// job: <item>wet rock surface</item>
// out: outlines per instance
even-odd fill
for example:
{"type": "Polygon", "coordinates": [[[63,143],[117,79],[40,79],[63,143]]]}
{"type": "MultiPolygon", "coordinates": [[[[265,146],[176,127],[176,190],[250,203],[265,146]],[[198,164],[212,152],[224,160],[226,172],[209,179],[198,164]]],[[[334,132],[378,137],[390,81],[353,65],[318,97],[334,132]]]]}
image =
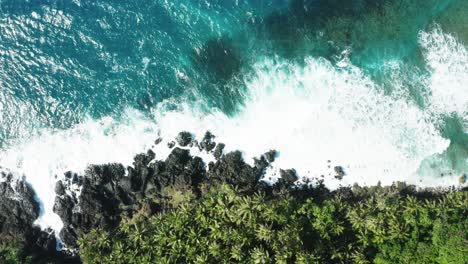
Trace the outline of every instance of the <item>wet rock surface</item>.
{"type": "Polygon", "coordinates": [[[188,132],[184,131],[179,133],[176,139],[176,141],[180,146],[184,147],[188,145],[192,142],[193,138],[192,134],[188,132]]]}
{"type": "Polygon", "coordinates": [[[35,199],[35,194],[32,188],[26,183],[24,179],[15,179],[12,174],[1,173],[0,178],[4,181],[0,183],[0,239],[16,238],[22,240],[23,240],[33,232],[33,222],[38,218],[40,209],[38,204],[35,199]]]}
{"type": "Polygon", "coordinates": [[[276,150],[271,150],[267,152],[264,155],[264,156],[269,163],[274,162],[274,161],[276,158],[278,154],[276,150]]]}
{"type": "Polygon", "coordinates": [[[343,167],[339,166],[335,166],[334,169],[335,175],[336,173],[335,178],[339,180],[342,180],[345,175],[345,171],[344,171],[343,167]]]}
{"type": "Polygon", "coordinates": [[[257,184],[262,175],[260,170],[254,167],[250,166],[243,161],[241,151],[235,151],[226,154],[219,160],[214,163],[209,169],[207,176],[208,181],[210,185],[215,185],[221,183],[227,183],[237,185],[242,188],[250,188],[257,184]]]}
{"type": "Polygon", "coordinates": [[[295,182],[299,179],[295,170],[294,169],[282,170],[281,168],[280,173],[281,178],[278,181],[276,185],[288,188],[293,186],[295,182]]]}
{"type": "Polygon", "coordinates": [[[170,143],[169,141],[167,145],[168,147],[169,148],[173,148],[175,146],[176,142],[174,141],[170,141],[170,143]]]}
{"type": "Polygon", "coordinates": [[[79,263],[79,258],[57,250],[57,240],[52,230],[46,230],[42,231],[39,227],[34,225],[34,221],[39,217],[40,210],[40,206],[35,197],[35,192],[26,182],[24,178],[15,178],[13,175],[2,172],[0,174],[0,212],[0,242],[16,241],[23,245],[27,255],[31,257],[32,263],[79,263]]]}
{"type": "MultiPolygon", "coordinates": [[[[116,163],[89,166],[83,175],[65,171],[64,177],[55,184],[56,197],[53,211],[62,219],[64,226],[60,233],[61,239],[69,251],[56,251],[57,241],[51,230],[42,231],[32,225],[39,215],[40,208],[35,199],[35,194],[31,187],[22,179],[16,180],[10,175],[0,173],[0,239],[19,239],[37,263],[80,263],[79,258],[75,255],[79,238],[93,229],[114,230],[124,218],[131,218],[136,212],[142,212],[148,216],[173,208],[178,195],[189,194],[198,197],[211,187],[224,183],[236,185],[241,192],[252,192],[261,190],[274,195],[292,194],[297,196],[312,197],[318,201],[325,199],[333,194],[323,184],[323,180],[317,182],[317,186],[310,188],[309,182],[304,179],[302,185],[298,183],[299,177],[294,169],[280,170],[278,182],[270,185],[260,180],[271,165],[278,156],[276,150],[271,150],[254,159],[254,166],[245,163],[240,151],[225,153],[225,144],[214,141],[215,136],[208,131],[199,143],[187,132],[181,132],[174,141],[170,141],[172,150],[165,160],[158,160],[155,153],[150,150],[135,156],[132,166],[126,167],[116,163]],[[215,160],[206,165],[200,157],[192,156],[186,146],[210,153],[215,160]]],[[[374,190],[356,187],[343,188],[333,191],[340,193],[341,197],[360,200],[374,190]]],[[[414,193],[410,186],[394,186],[395,191],[402,193],[414,193]]],[[[337,165],[334,169],[337,178],[345,177],[345,170],[337,165]]]]}
{"type": "MultiPolygon", "coordinates": [[[[78,237],[84,233],[88,232],[93,228],[99,227],[105,229],[109,229],[114,227],[120,222],[119,204],[123,199],[121,196],[122,191],[119,185],[119,180],[123,178],[125,173],[124,167],[120,164],[109,164],[105,165],[94,165],[89,167],[86,172],[84,177],[78,177],[77,183],[81,182],[81,191],[78,197],[75,192],[61,192],[57,194],[54,206],[54,212],[60,216],[64,224],[63,228],[60,235],[66,245],[72,247],[76,247],[76,241],[78,237]]],[[[73,186],[73,182],[67,179],[65,181],[57,183],[57,186],[66,186],[70,191],[73,186]]],[[[61,187],[55,188],[61,190],[61,187]]]]}
{"type": "Polygon", "coordinates": [[[214,140],[215,137],[211,132],[207,131],[204,136],[202,140],[199,144],[201,150],[205,150],[209,152],[213,150],[216,146],[216,142],[214,140]]]}
{"type": "MultiPolygon", "coordinates": [[[[95,228],[111,230],[117,226],[123,218],[130,217],[138,211],[143,210],[150,215],[172,207],[167,202],[175,192],[191,193],[199,196],[205,188],[221,183],[230,183],[245,189],[249,189],[258,185],[265,169],[274,158],[274,153],[266,154],[257,159],[253,167],[245,163],[239,151],[223,154],[224,144],[214,142],[215,136],[208,131],[204,136],[199,145],[201,149],[212,153],[217,161],[207,166],[201,158],[190,155],[190,150],[180,148],[174,145],[171,154],[164,160],[157,160],[154,153],[150,151],[136,155],[132,166],[125,168],[120,164],[91,165],[82,177],[69,172],[65,175],[64,180],[57,183],[54,210],[61,218],[64,223],[60,236],[67,247],[77,248],[76,242],[79,237],[95,228]]],[[[189,132],[181,132],[176,139],[177,144],[181,146],[198,145],[189,132]]]]}
{"type": "Polygon", "coordinates": [[[217,161],[218,160],[219,160],[223,154],[223,151],[225,147],[225,144],[223,143],[218,143],[216,147],[213,155],[217,161]]]}

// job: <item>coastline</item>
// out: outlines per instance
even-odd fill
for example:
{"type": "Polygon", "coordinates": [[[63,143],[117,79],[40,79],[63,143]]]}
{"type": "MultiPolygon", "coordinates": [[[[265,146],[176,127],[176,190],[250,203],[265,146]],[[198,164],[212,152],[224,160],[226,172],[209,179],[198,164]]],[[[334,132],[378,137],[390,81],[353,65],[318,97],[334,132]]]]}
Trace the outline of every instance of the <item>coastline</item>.
{"type": "MultiPolygon", "coordinates": [[[[129,219],[144,210],[149,216],[177,208],[177,203],[182,203],[185,196],[200,197],[210,189],[225,184],[235,186],[243,193],[252,193],[260,191],[274,195],[286,191],[289,195],[296,196],[320,197],[326,199],[340,194],[349,199],[361,199],[374,193],[393,193],[397,196],[410,194],[427,199],[436,199],[452,192],[467,192],[467,187],[462,185],[442,188],[421,188],[398,181],[390,186],[342,186],[333,190],[328,189],[321,178],[309,179],[300,179],[294,169],[280,170],[280,176],[277,181],[268,183],[262,180],[278,155],[276,151],[272,150],[259,157],[255,158],[253,166],[246,163],[239,151],[224,153],[225,144],[216,142],[216,137],[209,132],[198,142],[190,132],[181,132],[174,140],[170,140],[167,147],[170,153],[165,160],[158,160],[155,153],[151,150],[136,155],[132,166],[125,167],[118,163],[89,166],[82,176],[72,172],[65,172],[64,177],[55,184],[55,200],[53,209],[63,222],[63,230],[42,230],[33,224],[41,213],[32,187],[26,183],[25,178],[17,179],[10,174],[2,173],[0,206],[12,211],[4,210],[2,216],[2,229],[0,233],[3,241],[14,240],[23,244],[25,249],[39,261],[47,259],[58,259],[80,263],[77,240],[95,229],[116,230],[124,219],[129,219]],[[190,153],[190,147],[213,157],[211,162],[205,163],[203,159],[190,153]]],[[[335,179],[340,180],[347,176],[344,168],[335,166],[335,179]]],[[[163,144],[162,139],[157,138],[154,145],[163,144]]]]}

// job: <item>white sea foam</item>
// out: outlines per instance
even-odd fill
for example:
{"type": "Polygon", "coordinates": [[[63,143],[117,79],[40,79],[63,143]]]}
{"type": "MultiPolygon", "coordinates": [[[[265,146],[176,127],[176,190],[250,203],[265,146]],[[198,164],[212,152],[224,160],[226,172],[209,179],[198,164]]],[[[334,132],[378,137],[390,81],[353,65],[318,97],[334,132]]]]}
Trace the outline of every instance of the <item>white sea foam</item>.
{"type": "Polygon", "coordinates": [[[240,113],[234,118],[229,118],[219,112],[208,115],[198,114],[188,109],[170,112],[157,111],[156,115],[163,137],[173,137],[178,131],[186,129],[200,135],[208,129],[216,135],[218,140],[227,144],[226,150],[241,149],[247,162],[253,162],[252,158],[262,154],[272,148],[281,152],[275,164],[275,168],[270,170],[271,177],[280,168],[295,168],[301,176],[316,177],[323,175],[330,187],[337,187],[337,184],[351,184],[355,182],[362,184],[375,184],[379,181],[386,185],[398,180],[404,180],[415,183],[413,176],[424,158],[443,151],[448,147],[449,142],[441,137],[425,112],[403,99],[383,95],[375,84],[354,67],[338,70],[328,61],[321,59],[307,59],[305,66],[269,61],[256,65],[256,76],[247,82],[249,99],[240,113]],[[343,166],[348,176],[340,182],[334,179],[334,166],[343,166]]]}
{"type": "Polygon", "coordinates": [[[458,42],[455,36],[443,32],[440,27],[436,25],[430,32],[422,32],[420,35],[420,43],[425,52],[425,56],[431,75],[428,85],[432,92],[431,101],[430,100],[432,110],[440,113],[451,114],[456,113],[464,121],[465,131],[468,134],[468,50],[463,44],[458,42]]]}
{"type": "MultiPolygon", "coordinates": [[[[278,175],[278,168],[296,168],[301,176],[317,177],[324,176],[329,187],[335,187],[339,184],[389,184],[395,181],[405,181],[422,186],[441,186],[456,185],[458,175],[446,175],[441,179],[440,172],[452,170],[450,163],[443,154],[451,142],[443,138],[437,129],[441,124],[441,115],[455,113],[467,124],[468,96],[466,86],[468,75],[467,49],[452,36],[444,33],[437,26],[433,31],[420,33],[420,41],[431,75],[426,81],[429,92],[422,99],[427,103],[423,110],[409,99],[408,90],[397,71],[387,85],[394,86],[390,95],[383,95],[382,89],[348,61],[338,64],[339,69],[326,60],[310,58],[302,66],[284,61],[266,60],[255,65],[256,74],[246,82],[248,89],[245,105],[236,118],[229,118],[219,112],[208,115],[198,113],[189,107],[170,112],[156,110],[155,115],[162,134],[169,138],[181,130],[189,130],[200,136],[208,129],[218,136],[219,141],[227,143],[226,151],[236,148],[243,150],[247,162],[272,148],[279,150],[281,154],[273,168],[269,170],[269,176],[278,175]],[[333,166],[343,166],[348,176],[341,182],[334,179],[333,166]],[[437,169],[420,169],[423,162],[430,167],[436,165],[437,169]]],[[[398,70],[399,62],[388,61],[398,70]]]]}
{"type": "MultiPolygon", "coordinates": [[[[456,184],[456,176],[435,179],[429,171],[424,175],[415,175],[422,161],[446,150],[450,143],[437,132],[437,119],[433,116],[443,111],[453,111],[466,115],[465,101],[457,95],[464,95],[463,82],[452,85],[454,80],[447,76],[455,70],[459,80],[467,80],[466,62],[457,57],[462,49],[457,42],[437,42],[439,31],[421,34],[422,47],[426,49],[427,61],[434,72],[430,80],[432,92],[428,99],[431,103],[429,108],[422,110],[399,93],[384,95],[381,88],[348,61],[336,67],[326,60],[309,58],[301,65],[274,59],[265,59],[254,66],[255,73],[245,81],[247,89],[245,105],[235,117],[229,117],[218,111],[213,111],[208,114],[179,100],[163,102],[154,109],[154,120],[149,120],[134,111],[128,111],[126,117],[118,121],[106,118],[97,121],[89,120],[71,129],[63,131],[44,131],[41,136],[0,153],[0,165],[25,175],[43,204],[44,211],[37,223],[44,227],[52,227],[58,231],[63,225],[53,211],[55,176],[61,177],[65,171],[83,172],[87,165],[94,163],[120,162],[131,165],[133,155],[149,148],[158,135],[163,138],[163,142],[153,148],[158,159],[164,159],[171,151],[165,144],[183,130],[193,132],[199,139],[208,129],[217,136],[216,141],[226,143],[226,151],[237,149],[243,151],[246,162],[253,163],[252,158],[274,148],[281,153],[266,177],[277,177],[279,168],[295,168],[302,177],[320,177],[324,175],[325,182],[331,189],[341,184],[388,184],[398,180],[427,186],[456,184]],[[334,179],[333,166],[342,166],[347,173],[342,182],[334,179]],[[167,104],[179,106],[174,110],[168,110],[167,104]],[[455,105],[449,105],[451,99],[456,101],[455,105]],[[437,50],[445,47],[444,51],[439,54],[437,50]]],[[[214,159],[206,153],[191,149],[193,155],[202,155],[206,161],[214,159]]],[[[401,82],[395,78],[395,87],[401,86],[401,82]]]]}
{"type": "Polygon", "coordinates": [[[42,135],[20,145],[0,153],[0,164],[5,167],[24,175],[35,191],[43,206],[40,218],[35,222],[42,227],[51,227],[58,232],[63,224],[57,215],[53,213],[53,207],[55,196],[54,187],[57,180],[63,177],[64,172],[71,171],[82,173],[89,164],[99,164],[111,162],[119,162],[130,165],[135,154],[151,146],[156,134],[154,123],[146,120],[139,114],[133,111],[128,111],[125,118],[119,122],[110,118],[105,118],[97,121],[89,120],[71,129],[62,131],[43,131],[42,135]]]}

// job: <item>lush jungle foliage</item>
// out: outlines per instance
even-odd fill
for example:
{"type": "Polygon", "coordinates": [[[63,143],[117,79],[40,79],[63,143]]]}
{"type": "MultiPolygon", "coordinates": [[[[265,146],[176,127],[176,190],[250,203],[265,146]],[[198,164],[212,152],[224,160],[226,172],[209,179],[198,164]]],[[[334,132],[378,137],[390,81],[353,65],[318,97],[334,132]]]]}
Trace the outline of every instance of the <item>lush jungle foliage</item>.
{"type": "Polygon", "coordinates": [[[0,263],[5,264],[29,263],[31,263],[31,257],[26,255],[28,254],[24,252],[24,248],[20,242],[15,240],[11,240],[5,239],[6,242],[0,243],[0,263]]]}
{"type": "Polygon", "coordinates": [[[266,194],[261,192],[249,193],[241,192],[230,185],[222,185],[207,192],[197,199],[187,199],[175,209],[151,216],[141,213],[123,222],[118,230],[111,232],[94,230],[80,240],[81,256],[85,263],[271,263],[448,263],[468,263],[468,238],[466,232],[468,228],[468,192],[462,191],[449,193],[424,195],[417,193],[392,192],[384,188],[360,194],[356,191],[329,193],[325,196],[316,196],[297,191],[286,191],[266,194]]]}

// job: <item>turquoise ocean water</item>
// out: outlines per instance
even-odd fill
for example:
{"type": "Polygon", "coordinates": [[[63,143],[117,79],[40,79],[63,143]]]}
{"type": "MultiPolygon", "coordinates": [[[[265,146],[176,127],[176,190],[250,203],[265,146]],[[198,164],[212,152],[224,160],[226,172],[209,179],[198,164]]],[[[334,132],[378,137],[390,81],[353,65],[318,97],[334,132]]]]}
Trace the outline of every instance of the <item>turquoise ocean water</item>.
{"type": "Polygon", "coordinates": [[[157,135],[168,139],[181,130],[188,130],[199,136],[209,129],[231,148],[243,149],[246,160],[271,148],[279,149],[280,155],[275,169],[295,167],[302,176],[314,177],[331,175],[330,164],[344,166],[350,178],[344,183],[374,184],[379,181],[388,184],[397,179],[424,185],[457,185],[458,177],[468,170],[468,0],[190,0],[184,1],[152,0],[108,1],[0,0],[0,166],[25,175],[44,204],[46,215],[51,212],[54,180],[67,170],[82,170],[87,164],[114,161],[129,163],[133,155],[150,147],[157,135]]]}

